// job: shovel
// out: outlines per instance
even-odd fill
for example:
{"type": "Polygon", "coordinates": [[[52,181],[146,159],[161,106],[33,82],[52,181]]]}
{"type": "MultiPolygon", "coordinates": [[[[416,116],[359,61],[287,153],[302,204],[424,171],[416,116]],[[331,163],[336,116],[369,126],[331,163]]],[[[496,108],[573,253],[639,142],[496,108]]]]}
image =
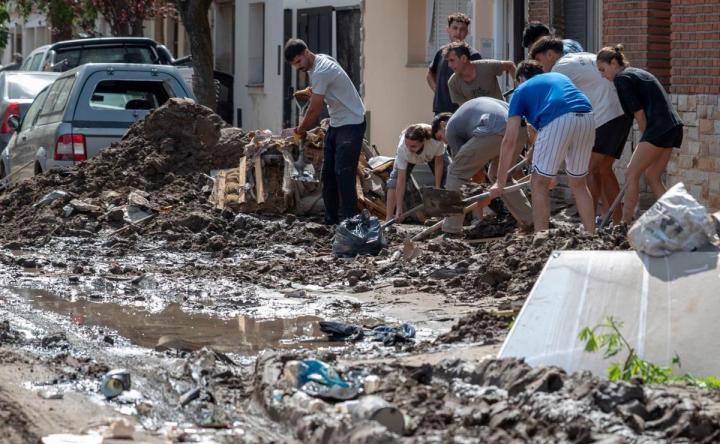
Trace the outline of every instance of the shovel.
{"type": "Polygon", "coordinates": [[[295,161],[293,163],[298,175],[302,176],[304,172],[306,162],[305,157],[305,149],[304,151],[305,137],[299,139],[298,143],[299,151],[298,159],[295,161]]]}
{"type": "MultiPolygon", "coordinates": [[[[304,137],[298,139],[297,141],[299,149],[299,153],[298,158],[293,164],[298,174],[301,176],[303,175],[306,162],[305,157],[305,153],[304,149],[305,139],[304,137]]],[[[294,100],[296,105],[298,109],[298,118],[300,119],[304,115],[309,104],[308,102],[301,104],[297,96],[294,96],[294,100]]]]}
{"type": "MultiPolygon", "coordinates": [[[[490,195],[489,191],[463,199],[462,195],[459,191],[439,189],[430,187],[423,187],[421,190],[424,208],[424,212],[430,216],[449,216],[457,214],[462,214],[467,205],[487,199],[490,195]]],[[[511,192],[522,188],[530,184],[529,180],[525,180],[504,188],[504,192],[511,192]]]]}

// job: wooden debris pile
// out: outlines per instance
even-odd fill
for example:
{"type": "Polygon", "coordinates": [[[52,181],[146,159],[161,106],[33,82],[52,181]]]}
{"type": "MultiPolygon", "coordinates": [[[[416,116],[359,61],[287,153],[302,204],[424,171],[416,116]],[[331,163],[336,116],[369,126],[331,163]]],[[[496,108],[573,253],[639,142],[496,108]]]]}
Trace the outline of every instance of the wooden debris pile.
{"type": "MultiPolygon", "coordinates": [[[[277,214],[290,213],[301,215],[323,214],[321,174],[323,159],[324,139],[326,131],[322,126],[308,132],[304,144],[305,165],[303,171],[298,171],[295,163],[301,150],[290,134],[274,135],[267,130],[248,133],[245,139],[244,154],[237,168],[222,170],[217,174],[211,200],[219,210],[229,209],[236,212],[277,214]]],[[[386,185],[393,163],[393,159],[380,157],[375,147],[364,141],[357,173],[358,204],[362,208],[366,208],[378,218],[385,218],[385,197],[386,185]]]]}

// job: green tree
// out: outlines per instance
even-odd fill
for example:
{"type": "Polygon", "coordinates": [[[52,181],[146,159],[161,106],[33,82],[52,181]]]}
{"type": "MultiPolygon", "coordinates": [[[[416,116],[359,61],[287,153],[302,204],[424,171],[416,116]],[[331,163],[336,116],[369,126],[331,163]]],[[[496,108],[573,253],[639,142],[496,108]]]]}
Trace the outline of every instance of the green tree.
{"type": "Polygon", "coordinates": [[[46,15],[51,31],[51,38],[53,42],[72,39],[75,26],[85,31],[94,30],[94,21],[98,13],[90,0],[17,0],[16,3],[19,14],[24,17],[28,17],[33,11],[37,11],[46,15]]]}

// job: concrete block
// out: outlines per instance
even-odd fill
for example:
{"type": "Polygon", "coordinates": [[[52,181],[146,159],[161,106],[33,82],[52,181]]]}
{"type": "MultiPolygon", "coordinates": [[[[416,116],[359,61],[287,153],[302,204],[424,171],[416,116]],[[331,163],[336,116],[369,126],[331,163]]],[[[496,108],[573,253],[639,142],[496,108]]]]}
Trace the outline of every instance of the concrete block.
{"type": "Polygon", "coordinates": [[[696,112],[697,117],[700,118],[708,118],[708,109],[709,105],[703,104],[698,104],[696,112]]]}
{"type": "MultiPolygon", "coordinates": [[[[694,141],[688,141],[687,144],[687,153],[691,155],[698,155],[700,152],[700,142],[694,141]]],[[[683,145],[685,145],[686,141],[683,141],[683,145]]]]}
{"type": "Polygon", "coordinates": [[[697,106],[697,95],[689,95],[687,99],[687,103],[688,111],[695,111],[697,106]]]}
{"type": "Polygon", "coordinates": [[[680,170],[693,168],[693,161],[694,157],[692,156],[682,154],[678,156],[677,164],[678,162],[678,167],[680,170]]]}
{"type": "Polygon", "coordinates": [[[699,139],[699,132],[697,127],[688,127],[686,132],[685,135],[690,141],[698,141],[699,139]]]}
{"type": "Polygon", "coordinates": [[[715,120],[714,123],[714,127],[715,133],[716,135],[720,135],[720,120],[715,120]]]}
{"type": "Polygon", "coordinates": [[[698,119],[698,126],[699,134],[703,135],[714,134],[715,129],[714,125],[714,121],[709,119],[698,119]]]}
{"type": "Polygon", "coordinates": [[[677,110],[680,112],[684,112],[688,111],[688,96],[686,95],[679,95],[681,96],[677,96],[677,110]]]}
{"type": "Polygon", "coordinates": [[[709,174],[709,190],[712,192],[720,192],[720,173],[715,172],[709,174]]]}
{"type": "Polygon", "coordinates": [[[697,126],[698,122],[698,113],[696,112],[686,112],[682,114],[682,119],[683,123],[687,126],[697,126]]]}

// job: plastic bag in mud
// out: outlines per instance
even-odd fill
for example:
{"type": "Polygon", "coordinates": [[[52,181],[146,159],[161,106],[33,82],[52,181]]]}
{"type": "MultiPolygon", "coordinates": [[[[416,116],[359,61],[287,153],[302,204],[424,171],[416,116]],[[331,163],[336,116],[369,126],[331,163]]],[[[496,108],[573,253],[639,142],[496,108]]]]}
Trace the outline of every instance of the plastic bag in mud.
{"type": "Polygon", "coordinates": [[[370,216],[366,209],[362,213],[345,220],[338,225],[333,243],[333,251],[336,256],[341,257],[353,257],[359,255],[377,255],[386,245],[382,232],[380,221],[375,217],[370,216]]]}
{"type": "Polygon", "coordinates": [[[671,188],[633,224],[628,233],[628,239],[631,246],[639,252],[643,252],[651,256],[666,256],[676,251],[693,251],[710,243],[718,246],[718,239],[714,222],[707,213],[705,208],[694,199],[686,190],[682,183],[678,183],[671,188]]]}

